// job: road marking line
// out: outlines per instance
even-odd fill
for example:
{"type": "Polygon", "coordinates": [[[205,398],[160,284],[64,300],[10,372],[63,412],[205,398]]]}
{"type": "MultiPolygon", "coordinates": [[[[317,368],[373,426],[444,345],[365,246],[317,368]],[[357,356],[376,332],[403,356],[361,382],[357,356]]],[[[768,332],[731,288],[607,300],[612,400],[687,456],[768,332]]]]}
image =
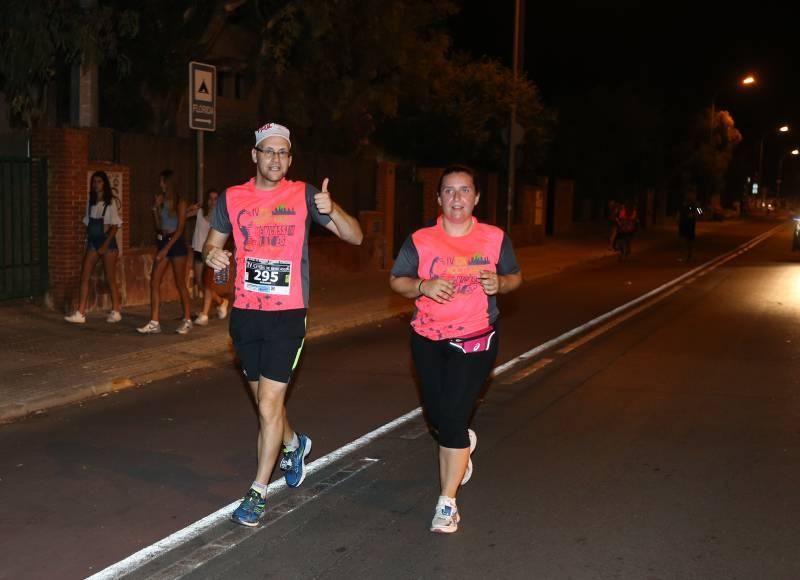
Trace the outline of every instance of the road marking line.
{"type": "MultiPolygon", "coordinates": [[[[496,367],[491,376],[496,376],[527,360],[564,343],[578,335],[599,325],[673,287],[707,269],[715,268],[751,249],[774,234],[781,226],[776,227],[743,244],[734,250],[715,258],[645,294],[538,346],[496,367]]],[[[104,569],[91,576],[86,580],[101,580],[121,578],[176,547],[197,537],[210,528],[229,518],[231,512],[238,506],[238,499],[213,513],[151,545],[104,569]]],[[[309,475],[342,458],[387,433],[421,415],[422,409],[418,407],[369,433],[308,464],[306,468],[309,475]]],[[[275,493],[285,488],[285,481],[281,479],[268,485],[268,493],[275,493]]]]}
{"type": "Polygon", "coordinates": [[[149,576],[149,580],[170,580],[181,578],[261,532],[295,510],[314,500],[329,490],[376,463],[378,459],[368,458],[363,458],[349,464],[323,481],[316,484],[302,494],[292,495],[283,501],[268,508],[264,516],[265,520],[260,527],[249,528],[233,524],[235,527],[210,543],[199,547],[177,561],[149,576]]]}
{"type": "Polygon", "coordinates": [[[703,270],[715,268],[737,256],[736,252],[745,251],[751,249],[775,233],[782,225],[774,228],[741,245],[737,248],[727,253],[717,257],[650,291],[635,299],[615,308],[608,312],[538,346],[500,365],[494,369],[492,376],[496,376],[523,362],[564,343],[571,339],[612,319],[623,312],[638,305],[671,288],[678,285],[691,278],[703,270]]]}
{"type": "MultiPolygon", "coordinates": [[[[100,580],[120,578],[132,572],[169,551],[197,537],[209,529],[228,519],[241,500],[238,499],[188,526],[106,568],[91,576],[86,580],[100,580]]],[[[421,415],[422,411],[419,407],[369,433],[310,463],[306,467],[308,475],[320,470],[346,456],[396,428],[421,415]]],[[[268,496],[286,488],[285,480],[281,479],[271,483],[268,487],[268,496]]]]}
{"type": "Polygon", "coordinates": [[[533,364],[517,372],[506,381],[503,381],[504,384],[511,384],[516,383],[540,370],[550,364],[555,359],[549,358],[543,358],[538,360],[533,364]]]}
{"type": "Polygon", "coordinates": [[[574,341],[557,351],[558,354],[567,354],[610,330],[629,319],[648,309],[684,288],[686,284],[688,284],[693,280],[689,280],[684,284],[679,285],[666,291],[662,294],[647,302],[627,312],[574,341]]]}

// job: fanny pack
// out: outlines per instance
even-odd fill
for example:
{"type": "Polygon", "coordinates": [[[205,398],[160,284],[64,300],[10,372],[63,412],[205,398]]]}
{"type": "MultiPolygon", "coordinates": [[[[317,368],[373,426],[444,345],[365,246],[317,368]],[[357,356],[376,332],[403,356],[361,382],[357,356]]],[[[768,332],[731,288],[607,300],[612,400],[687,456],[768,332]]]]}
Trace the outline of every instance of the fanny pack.
{"type": "Polygon", "coordinates": [[[464,337],[449,340],[449,344],[463,352],[465,354],[469,354],[488,351],[491,345],[493,338],[497,331],[491,326],[471,335],[464,337]]]}

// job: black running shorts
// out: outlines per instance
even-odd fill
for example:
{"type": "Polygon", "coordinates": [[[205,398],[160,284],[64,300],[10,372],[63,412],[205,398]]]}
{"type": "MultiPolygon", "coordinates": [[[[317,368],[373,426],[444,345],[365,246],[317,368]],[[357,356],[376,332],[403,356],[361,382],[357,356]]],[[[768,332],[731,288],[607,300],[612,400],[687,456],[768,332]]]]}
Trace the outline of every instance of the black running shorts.
{"type": "Polygon", "coordinates": [[[245,377],[250,382],[258,381],[260,376],[282,383],[288,383],[300,357],[305,335],[306,309],[301,309],[278,311],[267,311],[249,310],[233,308],[230,317],[230,334],[245,377]]]}

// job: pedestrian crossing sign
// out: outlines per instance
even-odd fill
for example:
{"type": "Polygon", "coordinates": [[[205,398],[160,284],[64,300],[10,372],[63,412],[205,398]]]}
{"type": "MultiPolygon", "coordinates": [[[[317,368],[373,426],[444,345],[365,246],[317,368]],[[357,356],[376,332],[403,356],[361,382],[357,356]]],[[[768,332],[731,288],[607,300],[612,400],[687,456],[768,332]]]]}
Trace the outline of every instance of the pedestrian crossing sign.
{"type": "Polygon", "coordinates": [[[189,126],[193,129],[207,131],[214,131],[216,118],[216,67],[203,63],[189,62],[189,126]]]}

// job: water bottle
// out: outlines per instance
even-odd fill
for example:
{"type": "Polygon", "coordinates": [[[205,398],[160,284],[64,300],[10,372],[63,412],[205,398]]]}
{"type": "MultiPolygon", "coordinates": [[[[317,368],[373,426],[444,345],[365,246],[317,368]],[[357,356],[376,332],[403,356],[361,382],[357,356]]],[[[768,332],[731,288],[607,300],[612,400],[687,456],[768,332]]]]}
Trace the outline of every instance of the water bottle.
{"type": "Polygon", "coordinates": [[[219,285],[224,284],[228,282],[229,272],[229,265],[214,271],[214,280],[215,284],[219,285]]]}

